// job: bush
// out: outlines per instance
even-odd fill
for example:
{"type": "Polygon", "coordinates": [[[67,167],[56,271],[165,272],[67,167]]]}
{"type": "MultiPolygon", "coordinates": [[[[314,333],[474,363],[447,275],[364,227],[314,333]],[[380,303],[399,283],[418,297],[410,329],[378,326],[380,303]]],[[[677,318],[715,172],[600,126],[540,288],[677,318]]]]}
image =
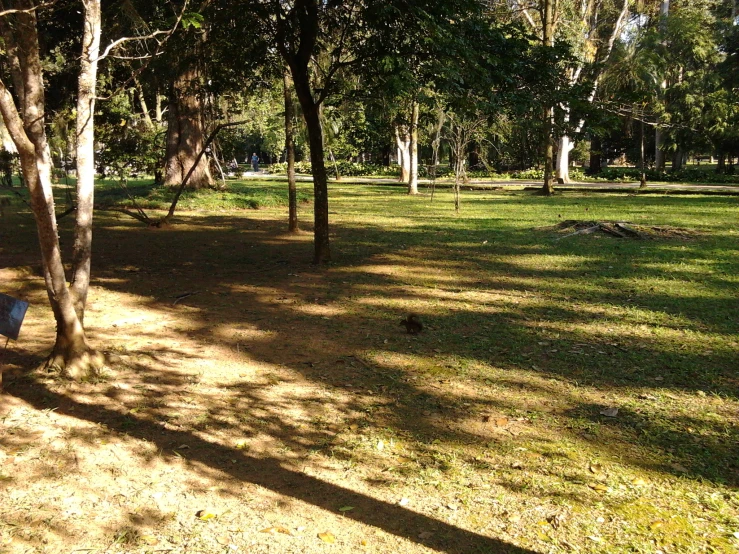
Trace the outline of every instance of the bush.
{"type": "MultiPolygon", "coordinates": [[[[336,162],[338,169],[340,175],[345,177],[368,176],[396,176],[400,173],[397,166],[392,166],[388,167],[380,165],[367,163],[365,164],[341,160],[336,162]]],[[[308,160],[295,163],[296,173],[307,174],[311,174],[311,164],[308,160]]],[[[270,170],[276,173],[287,173],[287,163],[282,162],[271,165],[270,170]]],[[[325,163],[328,176],[334,175],[335,167],[333,161],[327,160],[325,163]]]]}
{"type": "MultiPolygon", "coordinates": [[[[645,171],[647,181],[654,182],[674,182],[697,183],[739,184],[739,175],[731,175],[719,174],[712,170],[701,169],[697,168],[686,168],[676,172],[666,172],[649,169],[645,171]]],[[[641,172],[638,168],[604,168],[597,176],[597,178],[609,181],[639,181],[641,172]]]]}

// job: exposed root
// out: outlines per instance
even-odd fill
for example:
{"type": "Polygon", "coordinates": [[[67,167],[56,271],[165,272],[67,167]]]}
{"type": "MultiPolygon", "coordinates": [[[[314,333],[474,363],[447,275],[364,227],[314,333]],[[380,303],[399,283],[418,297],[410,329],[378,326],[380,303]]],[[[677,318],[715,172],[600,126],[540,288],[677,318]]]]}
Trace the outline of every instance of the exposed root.
{"type": "Polygon", "coordinates": [[[61,376],[77,381],[82,381],[91,379],[98,377],[105,364],[105,357],[103,353],[92,349],[88,349],[78,353],[71,354],[60,352],[53,352],[44,364],[45,371],[58,371],[61,376]]]}
{"type": "Polygon", "coordinates": [[[690,239],[697,235],[697,231],[666,226],[653,226],[639,225],[622,221],[596,221],[566,220],[556,225],[543,228],[543,230],[552,231],[570,231],[554,240],[560,240],[578,235],[597,233],[605,234],[616,238],[639,239],[650,239],[671,238],[690,239]]]}

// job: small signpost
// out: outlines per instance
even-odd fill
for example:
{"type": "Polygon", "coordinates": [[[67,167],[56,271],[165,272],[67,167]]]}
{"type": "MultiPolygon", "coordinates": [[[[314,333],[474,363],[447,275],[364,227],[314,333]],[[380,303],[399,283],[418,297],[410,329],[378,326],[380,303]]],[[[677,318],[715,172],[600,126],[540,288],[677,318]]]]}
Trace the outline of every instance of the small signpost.
{"type": "MultiPolygon", "coordinates": [[[[0,354],[4,354],[10,339],[17,340],[29,303],[0,293],[0,334],[7,337],[3,350],[0,354]]],[[[0,366],[0,392],[2,389],[2,369],[0,366]]]]}

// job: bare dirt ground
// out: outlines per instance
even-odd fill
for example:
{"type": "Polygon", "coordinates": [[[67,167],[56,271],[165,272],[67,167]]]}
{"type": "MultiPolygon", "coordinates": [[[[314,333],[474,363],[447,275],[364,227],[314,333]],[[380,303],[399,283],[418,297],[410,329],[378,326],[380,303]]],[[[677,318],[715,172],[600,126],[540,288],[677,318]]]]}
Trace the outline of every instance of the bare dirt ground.
{"type": "MultiPolygon", "coordinates": [[[[311,236],[282,236],[283,223],[253,215],[242,219],[194,217],[191,225],[148,231],[129,219],[105,220],[95,236],[95,273],[86,320],[91,342],[105,350],[110,360],[101,382],[75,384],[32,370],[49,350],[53,326],[37,262],[32,222],[26,220],[11,234],[9,224],[3,228],[3,290],[31,303],[20,338],[4,355],[6,394],[0,396],[0,490],[3,501],[0,543],[1,552],[298,552],[497,551],[523,551],[457,523],[459,513],[456,500],[420,498],[396,477],[413,456],[404,451],[403,440],[383,431],[383,419],[396,410],[380,361],[371,358],[373,348],[390,340],[415,348],[414,337],[404,336],[399,328],[360,321],[334,300],[337,276],[308,264],[311,236]]],[[[409,421],[409,431],[433,438],[437,431],[409,421]]]]}

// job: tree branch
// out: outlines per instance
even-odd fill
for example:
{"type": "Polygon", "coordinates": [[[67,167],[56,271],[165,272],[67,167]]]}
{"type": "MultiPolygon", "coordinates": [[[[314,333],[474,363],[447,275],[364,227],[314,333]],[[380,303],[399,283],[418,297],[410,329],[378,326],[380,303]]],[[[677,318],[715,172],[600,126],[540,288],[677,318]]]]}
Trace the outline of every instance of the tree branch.
{"type": "MultiPolygon", "coordinates": [[[[168,40],[178,27],[187,8],[189,0],[185,0],[182,9],[178,15],[176,20],[172,28],[168,30],[157,30],[147,35],[131,37],[123,37],[110,43],[96,61],[99,61],[105,59],[113,49],[118,47],[128,42],[135,41],[144,41],[156,38],[157,36],[166,35],[162,41],[158,41],[158,46],[160,47],[168,40]]],[[[153,56],[159,55],[156,52],[153,56]]],[[[143,59],[141,58],[134,58],[137,59],[143,59]]]]}
{"type": "Polygon", "coordinates": [[[38,5],[31,8],[23,9],[9,9],[0,11],[0,17],[2,17],[16,13],[30,13],[43,8],[48,7],[54,4],[57,0],[50,0],[52,1],[42,3],[38,5]]]}

